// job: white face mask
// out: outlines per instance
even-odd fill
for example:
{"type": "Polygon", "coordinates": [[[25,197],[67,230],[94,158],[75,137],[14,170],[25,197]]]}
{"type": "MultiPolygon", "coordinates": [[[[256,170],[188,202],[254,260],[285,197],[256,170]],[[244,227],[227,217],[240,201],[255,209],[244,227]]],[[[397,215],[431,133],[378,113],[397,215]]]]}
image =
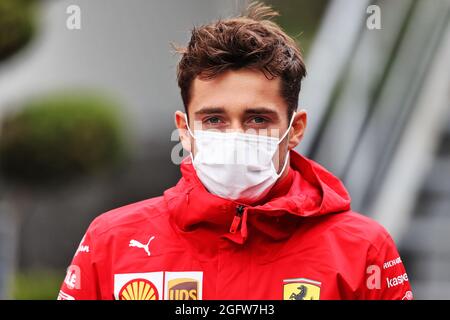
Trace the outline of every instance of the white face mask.
{"type": "Polygon", "coordinates": [[[195,140],[196,153],[195,158],[190,154],[193,165],[201,182],[212,193],[226,199],[238,200],[249,203],[254,202],[265,196],[284,171],[289,158],[287,153],[281,172],[277,173],[273,161],[274,156],[278,150],[278,146],[284,139],[290,131],[295,113],[292,117],[288,128],[280,139],[264,135],[248,134],[237,132],[223,132],[203,130],[196,130],[194,135],[187,124],[189,132],[195,140]]]}

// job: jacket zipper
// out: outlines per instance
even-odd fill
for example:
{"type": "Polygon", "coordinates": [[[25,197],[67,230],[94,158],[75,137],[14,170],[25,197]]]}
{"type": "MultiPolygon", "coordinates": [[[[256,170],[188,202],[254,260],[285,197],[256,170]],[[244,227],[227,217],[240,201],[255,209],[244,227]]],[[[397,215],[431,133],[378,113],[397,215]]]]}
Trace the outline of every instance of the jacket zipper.
{"type": "Polygon", "coordinates": [[[233,234],[236,233],[236,232],[241,221],[244,210],[245,207],[242,205],[237,205],[236,209],[236,213],[231,224],[229,232],[233,234]]]}

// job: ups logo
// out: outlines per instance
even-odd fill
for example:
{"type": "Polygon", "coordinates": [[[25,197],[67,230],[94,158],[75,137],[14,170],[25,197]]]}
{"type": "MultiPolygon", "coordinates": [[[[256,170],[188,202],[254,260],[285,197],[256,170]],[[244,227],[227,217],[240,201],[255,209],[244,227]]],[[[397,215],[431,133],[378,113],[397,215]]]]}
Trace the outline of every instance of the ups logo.
{"type": "Polygon", "coordinates": [[[186,278],[177,278],[179,279],[168,280],[168,288],[169,300],[198,300],[198,293],[199,281],[194,279],[186,278]]]}

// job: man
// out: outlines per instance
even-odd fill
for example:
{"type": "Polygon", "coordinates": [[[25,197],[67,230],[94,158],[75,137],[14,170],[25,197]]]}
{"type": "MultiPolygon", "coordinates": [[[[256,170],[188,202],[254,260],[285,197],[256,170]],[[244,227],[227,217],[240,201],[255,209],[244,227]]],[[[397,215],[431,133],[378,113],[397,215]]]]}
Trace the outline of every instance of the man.
{"type": "Polygon", "coordinates": [[[187,48],[179,49],[182,56],[178,66],[178,80],[186,113],[178,111],[174,114],[183,147],[191,153],[181,164],[182,177],[176,186],[165,191],[162,196],[126,206],[101,215],[92,222],[79,246],[60,291],[58,299],[155,299],[283,299],[300,300],[323,299],[411,299],[412,295],[406,272],[393,241],[387,232],[373,220],[350,210],[350,198],[342,183],[324,168],[294,151],[305,133],[307,118],[305,110],[296,110],[301,81],[307,72],[298,47],[270,18],[277,14],[262,4],[252,4],[245,16],[219,21],[194,29],[187,48]]]}

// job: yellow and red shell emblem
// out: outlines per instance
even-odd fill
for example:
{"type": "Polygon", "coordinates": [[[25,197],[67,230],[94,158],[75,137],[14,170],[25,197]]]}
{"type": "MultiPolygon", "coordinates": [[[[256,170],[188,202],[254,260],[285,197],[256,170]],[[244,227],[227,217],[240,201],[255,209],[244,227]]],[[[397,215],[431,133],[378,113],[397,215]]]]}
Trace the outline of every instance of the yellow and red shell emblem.
{"type": "Polygon", "coordinates": [[[119,300],[159,300],[159,295],[158,291],[156,287],[153,283],[146,279],[133,279],[126,283],[122,288],[119,293],[119,300]]]}

